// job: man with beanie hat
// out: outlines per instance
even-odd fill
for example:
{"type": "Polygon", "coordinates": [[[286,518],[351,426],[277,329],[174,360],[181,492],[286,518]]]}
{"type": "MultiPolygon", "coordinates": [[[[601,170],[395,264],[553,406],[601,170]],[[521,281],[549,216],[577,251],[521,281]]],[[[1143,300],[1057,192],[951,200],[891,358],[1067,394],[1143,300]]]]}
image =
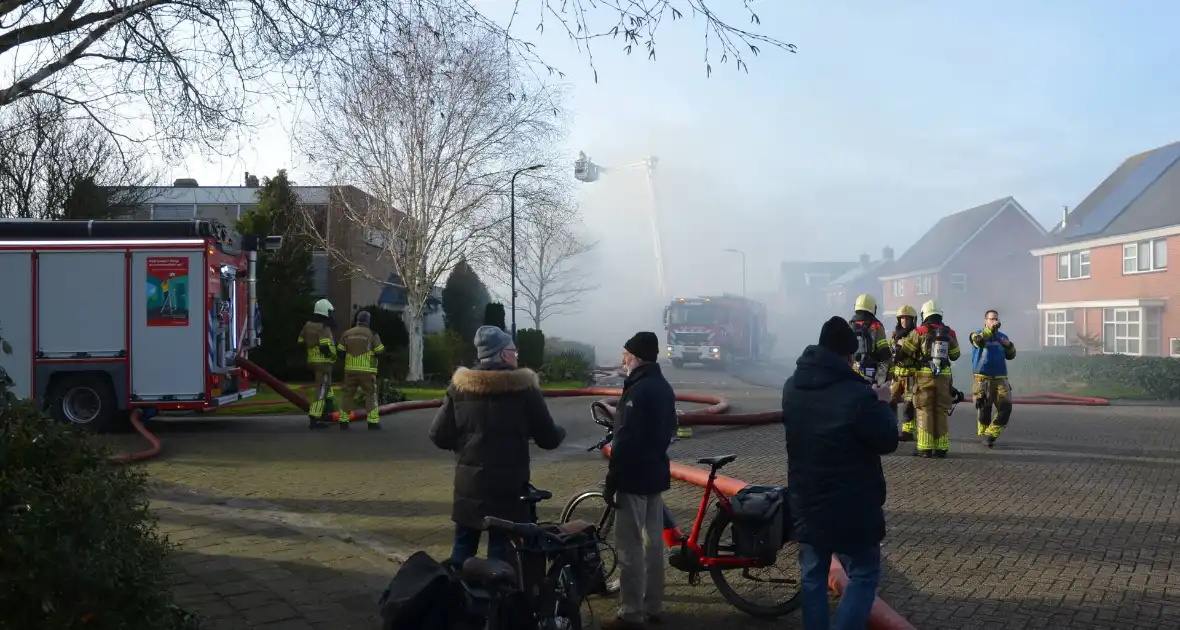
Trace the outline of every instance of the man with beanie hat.
{"type": "MultiPolygon", "coordinates": [[[[461,367],[454,373],[443,403],[431,425],[429,435],[436,446],[456,453],[452,518],[456,525],[451,562],[457,568],[478,552],[483,519],[489,516],[517,522],[527,522],[531,517],[529,506],[521,500],[530,479],[530,440],[546,451],[556,449],[566,437],[565,430],[554,423],[543,396],[537,375],[531,370],[518,367],[515,347],[510,336],[496,326],[482,326],[477,330],[474,341],[480,363],[473,370],[461,367]]],[[[506,560],[509,547],[506,533],[488,532],[488,558],[506,560]]]]}
{"type": "Polygon", "coordinates": [[[626,378],[618,404],[605,488],[606,502],[617,507],[615,515],[615,541],[620,573],[620,606],[617,618],[604,625],[604,630],[640,628],[647,622],[658,622],[662,609],[664,586],[664,548],[662,534],[664,523],[664,505],[661,494],[670,488],[670,474],[667,450],[677,426],[675,395],[657,363],[660,347],[659,339],[653,332],[639,332],[623,345],[622,365],[626,378]]]}
{"type": "Polygon", "coordinates": [[[889,387],[874,387],[851,367],[858,347],[856,335],[844,319],[834,316],[823,325],[818,344],[807,347],[797,361],[797,370],[784,384],[782,404],[788,455],[788,500],[794,537],[800,544],[799,559],[803,580],[803,621],[805,630],[825,630],[829,627],[828,580],[831,556],[837,555],[850,581],[837,608],[835,627],[839,629],[865,628],[880,579],[880,544],[885,534],[884,506],[886,487],[880,456],[895,451],[899,442],[893,413],[888,404],[889,387]]]}

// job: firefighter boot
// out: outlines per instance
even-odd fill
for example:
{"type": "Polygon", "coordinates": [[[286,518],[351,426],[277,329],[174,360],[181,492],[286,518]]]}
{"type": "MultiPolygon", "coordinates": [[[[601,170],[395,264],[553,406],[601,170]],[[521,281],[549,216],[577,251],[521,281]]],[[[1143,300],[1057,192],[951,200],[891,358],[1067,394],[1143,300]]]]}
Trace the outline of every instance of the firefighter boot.
{"type": "Polygon", "coordinates": [[[367,426],[368,430],[380,430],[381,428],[379,413],[377,408],[372,408],[367,415],[367,426]]]}
{"type": "Polygon", "coordinates": [[[313,430],[318,429],[326,428],[326,424],[322,422],[323,414],[325,403],[323,400],[315,400],[310,404],[308,413],[309,423],[309,429],[313,430]]]}

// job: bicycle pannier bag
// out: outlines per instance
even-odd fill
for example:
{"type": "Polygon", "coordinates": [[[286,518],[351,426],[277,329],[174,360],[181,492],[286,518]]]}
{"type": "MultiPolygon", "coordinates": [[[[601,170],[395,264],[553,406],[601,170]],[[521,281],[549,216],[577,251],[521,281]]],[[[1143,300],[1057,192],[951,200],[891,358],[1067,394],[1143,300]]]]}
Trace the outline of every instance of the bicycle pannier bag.
{"type": "Polygon", "coordinates": [[[750,485],[739,491],[731,500],[734,515],[733,532],[734,544],[738,554],[745,557],[772,560],[783,545],[784,520],[784,490],[778,486],[750,485]]]}
{"type": "Polygon", "coordinates": [[[459,586],[455,577],[445,566],[420,550],[409,557],[392,579],[379,602],[383,630],[417,630],[423,628],[437,628],[444,629],[454,627],[457,620],[456,611],[462,608],[459,586]]]}

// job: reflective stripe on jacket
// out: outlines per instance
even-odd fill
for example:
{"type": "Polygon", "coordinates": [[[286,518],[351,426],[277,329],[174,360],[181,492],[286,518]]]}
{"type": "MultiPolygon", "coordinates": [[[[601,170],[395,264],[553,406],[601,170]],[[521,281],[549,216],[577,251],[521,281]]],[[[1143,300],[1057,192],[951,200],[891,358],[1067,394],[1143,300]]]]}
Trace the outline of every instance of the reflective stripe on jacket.
{"type": "Polygon", "coordinates": [[[307,363],[312,364],[333,364],[337,358],[336,348],[331,329],[324,323],[312,321],[307,321],[301,331],[298,338],[298,343],[305,345],[307,352],[307,363]],[[323,349],[327,347],[327,354],[323,349]]]}
{"type": "Polygon", "coordinates": [[[379,336],[369,328],[364,326],[357,326],[346,331],[342,336],[340,342],[337,346],[338,350],[345,353],[345,372],[377,373],[378,362],[376,356],[385,350],[379,336]]]}

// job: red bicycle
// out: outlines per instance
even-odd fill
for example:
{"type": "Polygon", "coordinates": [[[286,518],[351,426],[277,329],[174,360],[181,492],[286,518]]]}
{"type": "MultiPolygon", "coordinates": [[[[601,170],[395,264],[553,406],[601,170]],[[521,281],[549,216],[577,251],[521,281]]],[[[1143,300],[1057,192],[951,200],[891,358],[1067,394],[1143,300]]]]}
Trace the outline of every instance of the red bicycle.
{"type": "MultiPolygon", "coordinates": [[[[740,554],[733,543],[733,508],[729,498],[714,486],[719,469],[737,459],[737,455],[723,455],[699,459],[698,463],[710,466],[710,473],[691,530],[686,537],[668,508],[664,507],[664,544],[673,551],[669,556],[669,565],[688,574],[690,584],[699,584],[700,573],[707,572],[725,600],[740,611],[759,618],[780,618],[800,608],[801,573],[797,561],[797,544],[786,540],[782,549],[773,557],[751,557],[740,554]],[[756,601],[738,593],[737,588],[748,584],[763,587],[775,587],[782,590],[767,600],[756,601]],[[702,544],[700,540],[711,498],[715,494],[717,508],[709,524],[702,544]],[[755,577],[755,571],[780,574],[769,578],[755,577]],[[779,567],[784,556],[787,567],[779,567]]],[[[602,547],[600,551],[606,578],[605,587],[606,593],[615,593],[619,587],[619,579],[615,574],[615,559],[612,542],[615,508],[606,505],[602,489],[590,489],[578,493],[562,508],[561,523],[582,520],[597,524],[602,547]],[[581,507],[588,508],[592,513],[578,517],[575,512],[581,507]]],[[[591,407],[594,421],[607,429],[607,437],[587,450],[600,450],[613,440],[613,421],[603,402],[594,402],[591,407]]]]}

